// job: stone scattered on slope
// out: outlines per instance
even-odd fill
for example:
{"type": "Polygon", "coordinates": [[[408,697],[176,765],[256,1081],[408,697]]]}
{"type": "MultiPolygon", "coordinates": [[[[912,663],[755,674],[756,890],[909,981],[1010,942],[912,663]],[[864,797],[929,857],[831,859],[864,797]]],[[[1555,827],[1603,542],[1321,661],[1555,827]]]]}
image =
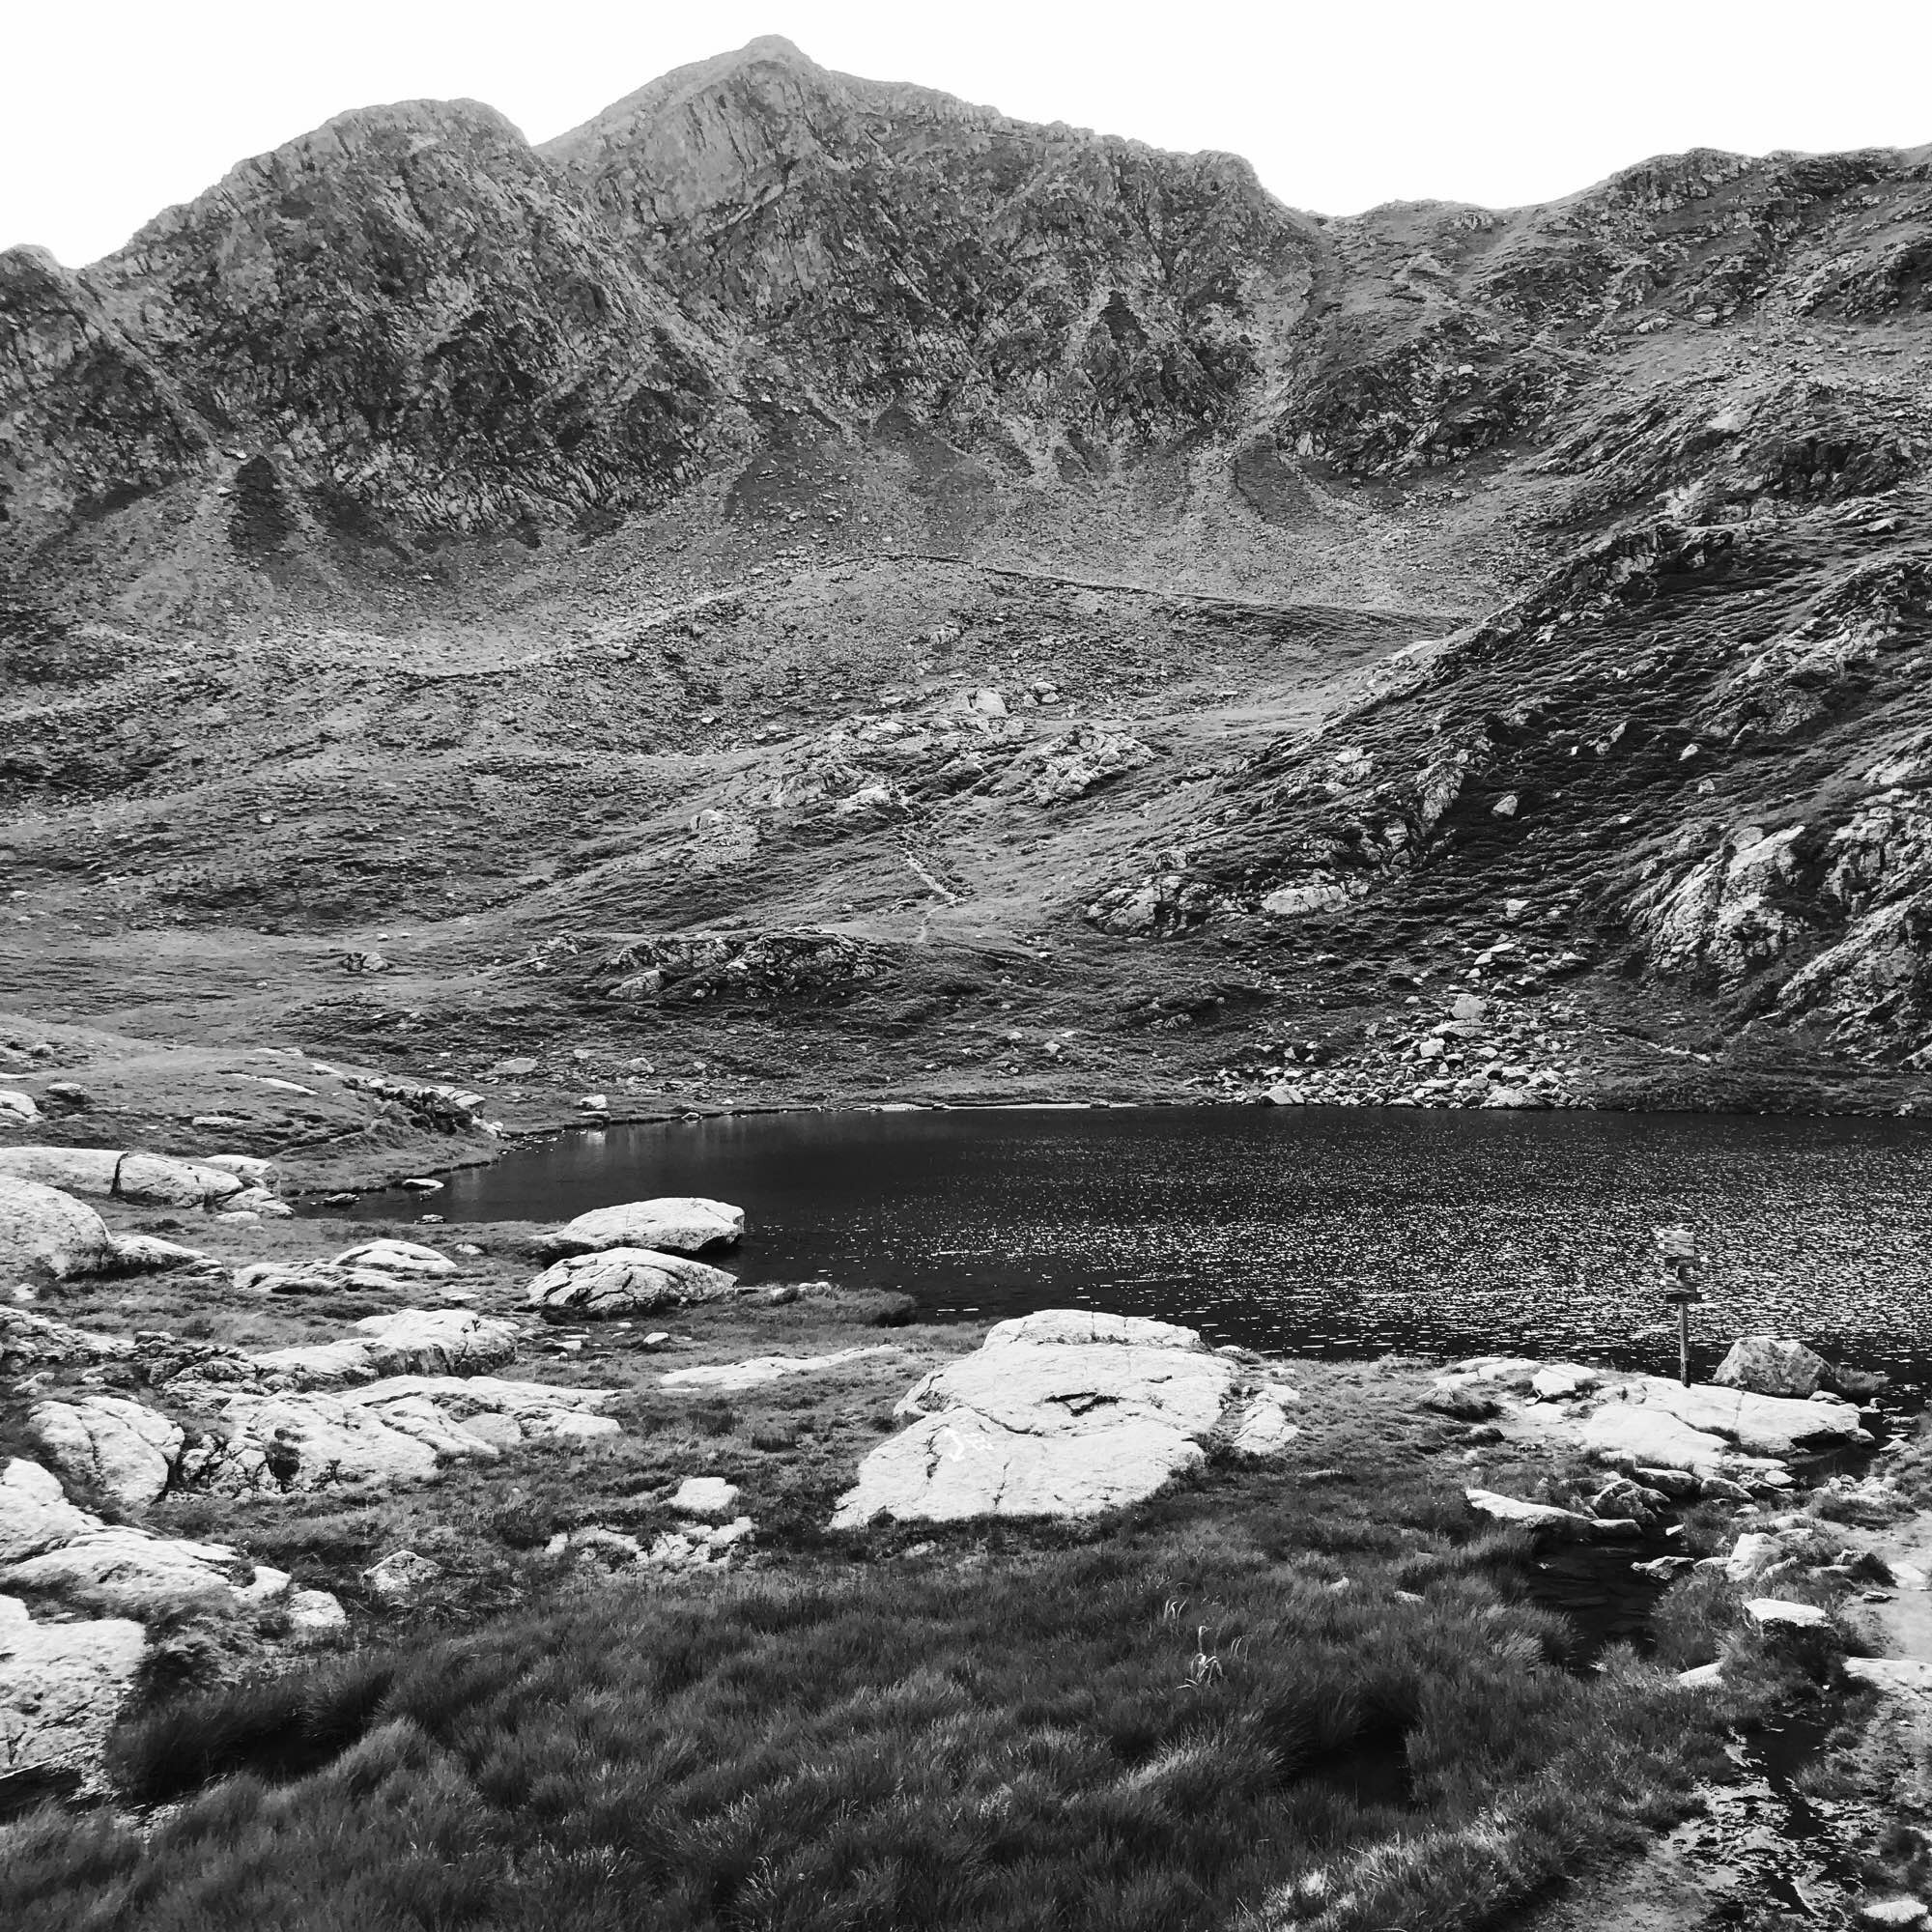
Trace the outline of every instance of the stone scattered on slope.
{"type": "Polygon", "coordinates": [[[413,1600],[444,1574],[441,1565],[410,1549],[399,1549],[362,1573],[364,1579],[374,1596],[392,1604],[406,1604],[413,1600]]]}
{"type": "Polygon", "coordinates": [[[0,1290],[16,1283],[43,1282],[101,1271],[113,1263],[113,1240],[98,1212],[48,1183],[0,1175],[0,1290]]]}
{"type": "Polygon", "coordinates": [[[1742,1338],[1735,1342],[1711,1378],[1715,1385],[1744,1390],[1761,1396],[1804,1399],[1812,1396],[1833,1378],[1831,1363],[1798,1341],[1765,1336],[1742,1338]]]}
{"type": "Polygon", "coordinates": [[[139,1151],[42,1146],[0,1148],[0,1177],[37,1182],[74,1193],[105,1196],[138,1205],[197,1208],[224,1205],[245,1190],[242,1179],[225,1169],[139,1151]]]}
{"type": "Polygon", "coordinates": [[[1208,1440],[1237,1438],[1253,1404],[1265,1400],[1271,1414],[1257,1435],[1276,1446],[1294,1433],[1281,1412],[1293,1391],[1208,1348],[1196,1332],[1173,1324],[1076,1311],[1047,1311],[994,1326],[978,1352],[927,1374],[895,1407],[912,1426],[868,1456],[834,1517],[835,1526],[853,1528],[880,1517],[942,1520],[983,1515],[1077,1517],[1096,1514],[1147,1496],[1180,1471],[1203,1461],[1208,1440]]]}
{"type": "Polygon", "coordinates": [[[653,1313],[689,1303],[712,1301],[734,1293],[738,1283],[732,1274],[678,1255],[634,1246],[612,1246],[561,1259],[532,1281],[525,1299],[547,1316],[578,1315],[593,1319],[653,1313]]]}
{"type": "Polygon", "coordinates": [[[134,1352],[134,1344],[127,1339],[80,1329],[24,1309],[0,1306],[0,1375],[16,1376],[35,1370],[76,1362],[95,1363],[124,1359],[134,1352]]]}
{"type": "Polygon", "coordinates": [[[539,1237],[541,1245],[551,1254],[567,1255],[614,1248],[639,1249],[676,1254],[695,1254],[710,1247],[735,1244],[744,1234],[744,1210],[729,1204],[702,1197],[659,1197],[590,1210],[539,1237]]]}
{"type": "Polygon", "coordinates": [[[660,1385],[666,1389],[732,1392],[767,1385],[795,1376],[829,1371],[860,1361],[898,1355],[905,1351],[897,1345],[885,1344],[851,1348],[811,1356],[773,1355],[752,1358],[733,1364],[701,1365],[667,1372],[660,1385]]]}
{"type": "Polygon", "coordinates": [[[41,1402],[30,1410],[27,1425],[62,1476],[110,1495],[123,1504],[141,1508],[158,1498],[166,1488],[184,1443],[184,1431],[168,1417],[138,1402],[120,1396],[91,1393],[71,1400],[41,1402]]]}
{"type": "Polygon", "coordinates": [[[1818,1628],[1829,1622],[1828,1611],[1816,1605],[1785,1600],[1760,1598],[1746,1601],[1744,1608],[1753,1621],[1764,1627],[1818,1628]]]}
{"type": "Polygon", "coordinates": [[[337,1597],[328,1591],[303,1589],[291,1592],[286,1605],[291,1640],[300,1645],[312,1645],[326,1642],[348,1629],[347,1612],[337,1597]]]}
{"type": "Polygon", "coordinates": [[[1471,1508],[1496,1520],[1529,1529],[1534,1533],[1577,1541],[1636,1538],[1642,1533],[1637,1521],[1631,1519],[1601,1519],[1562,1508],[1516,1498],[1473,1487],[1464,1492],[1471,1508]]]}
{"type": "Polygon", "coordinates": [[[0,1595],[0,1774],[59,1770],[90,1772],[131,1684],[146,1645],[141,1624],[124,1617],[81,1622],[36,1622],[20,1599],[0,1595]]]}

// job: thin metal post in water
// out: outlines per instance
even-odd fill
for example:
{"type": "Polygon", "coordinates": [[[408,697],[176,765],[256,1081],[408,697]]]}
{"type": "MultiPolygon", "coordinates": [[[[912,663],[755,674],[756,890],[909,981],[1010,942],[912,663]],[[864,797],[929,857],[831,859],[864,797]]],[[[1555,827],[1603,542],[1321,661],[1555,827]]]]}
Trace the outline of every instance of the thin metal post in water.
{"type": "Polygon", "coordinates": [[[1687,1300],[1678,1302],[1678,1318],[1680,1351],[1680,1370],[1682,1385],[1688,1388],[1691,1385],[1690,1363],[1690,1303],[1687,1300]]]}
{"type": "Polygon", "coordinates": [[[1676,1307],[1682,1384],[1690,1387],[1690,1305],[1702,1299],[1698,1285],[1707,1274],[1707,1263],[1691,1229],[1680,1226],[1653,1228],[1653,1236],[1665,1275],[1664,1299],[1676,1307]]]}

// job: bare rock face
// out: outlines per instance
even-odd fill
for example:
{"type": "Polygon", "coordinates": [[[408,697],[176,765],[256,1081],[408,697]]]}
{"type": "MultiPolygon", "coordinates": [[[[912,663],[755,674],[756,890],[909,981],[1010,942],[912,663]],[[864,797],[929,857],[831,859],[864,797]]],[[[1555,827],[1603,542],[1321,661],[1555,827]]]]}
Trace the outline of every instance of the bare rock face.
{"type": "Polygon", "coordinates": [[[564,1258],[530,1283],[526,1301],[550,1317],[582,1316],[596,1319],[655,1312],[685,1304],[718,1299],[736,1291],[735,1276],[683,1257],[634,1246],[617,1246],[564,1258]]]}
{"type": "Polygon", "coordinates": [[[709,1247],[733,1245],[743,1236],[745,1217],[743,1208],[703,1197],[661,1197],[590,1210],[540,1238],[543,1246],[553,1254],[571,1255],[614,1248],[653,1251],[676,1255],[698,1253],[709,1247]]]}
{"type": "Polygon", "coordinates": [[[1827,1449],[1865,1445],[1873,1438],[1861,1426],[1858,1408],[1839,1400],[1799,1401],[1757,1394],[1739,1388],[1695,1384],[1689,1387],[1663,1378],[1641,1378],[1611,1392],[1611,1399],[1667,1414],[1690,1428],[1717,1435],[1747,1455],[1781,1459],[1827,1449]]]}
{"type": "Polygon", "coordinates": [[[1761,1396],[1803,1399],[1812,1396],[1833,1375],[1831,1363],[1796,1340],[1760,1336],[1741,1338],[1734,1344],[1711,1378],[1715,1385],[1742,1390],[1761,1396]]]}
{"type": "Polygon", "coordinates": [[[163,1493],[183,1447],[184,1433],[180,1426],[148,1406],[120,1396],[89,1395],[72,1402],[43,1402],[29,1411],[28,1424],[56,1468],[69,1480],[85,1483],[133,1507],[145,1506],[163,1493]]]}
{"type": "Polygon", "coordinates": [[[82,1622],[36,1622],[18,1598],[0,1595],[0,1776],[47,1771],[89,1772],[98,1760],[103,1740],[125,1698],[145,1648],[145,1634],[140,1623],[120,1617],[82,1622]]]}
{"type": "Polygon", "coordinates": [[[404,1278],[441,1279],[458,1273],[458,1264],[439,1250],[425,1244],[387,1238],[358,1244],[333,1257],[333,1266],[365,1269],[404,1278]]]}
{"type": "Polygon", "coordinates": [[[0,1174],[0,1283],[43,1281],[100,1271],[113,1263],[113,1241],[98,1212],[51,1185],[0,1174]]]}
{"type": "Polygon", "coordinates": [[[1238,1437],[1245,1427],[1258,1453],[1272,1453],[1296,1433],[1281,1413],[1293,1391],[1208,1350],[1197,1333],[1175,1324],[1078,1311],[1047,1311],[994,1326],[980,1351],[924,1377],[895,1407],[912,1426],[868,1456],[834,1517],[835,1526],[857,1527],[877,1518],[944,1520],[981,1515],[1078,1517],[1102,1513],[1139,1499],[1203,1459],[1209,1437],[1238,1437]],[[1251,1424],[1256,1406],[1269,1412],[1251,1424]]]}

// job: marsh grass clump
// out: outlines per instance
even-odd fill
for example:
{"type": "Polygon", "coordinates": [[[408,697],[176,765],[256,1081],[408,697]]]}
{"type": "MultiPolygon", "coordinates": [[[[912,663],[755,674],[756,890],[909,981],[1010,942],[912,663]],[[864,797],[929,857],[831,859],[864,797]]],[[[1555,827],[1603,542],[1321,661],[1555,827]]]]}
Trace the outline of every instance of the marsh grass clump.
{"type": "Polygon", "coordinates": [[[241,1771],[272,1780],[298,1776],[329,1761],[363,1734],[394,1678],[393,1666],[382,1658],[358,1656],[290,1673],[250,1677],[207,1695],[164,1700],[116,1732],[109,1767],[118,1789],[132,1803],[166,1803],[241,1771]]]}

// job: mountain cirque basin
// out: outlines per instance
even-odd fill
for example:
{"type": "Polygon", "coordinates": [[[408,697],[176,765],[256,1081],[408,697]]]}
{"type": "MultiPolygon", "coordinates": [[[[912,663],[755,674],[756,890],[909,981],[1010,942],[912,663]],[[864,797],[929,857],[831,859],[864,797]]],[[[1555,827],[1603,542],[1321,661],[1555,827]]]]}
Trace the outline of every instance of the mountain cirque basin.
{"type": "MultiPolygon", "coordinates": [[[[1846,1684],[1842,1650],[1914,1658],[1922,1451],[1895,1433],[1881,1467],[1695,1477],[1609,1464],[1532,1415],[1536,1362],[1451,1390],[1416,1362],[1303,1359],[1266,1456],[1239,1447],[1262,1358],[1226,1355],[1159,1492],[1096,1521],[832,1522],[913,1384],[966,1388],[988,1312],[1062,1303],[1024,1268],[1252,1347],[1416,1347],[1657,1356],[1633,1243],[1680,1206],[1719,1249],[1718,1321],[1804,1328],[1845,1370],[1918,1364],[1918,1131],[1909,1120],[1753,1123],[1738,1113],[1913,1115],[1931,1070],[1932,151],[1659,157],[1541,208],[1406,203],[1341,218],[1283,207],[1231,156],[1181,156],[836,73],[767,39],[653,83],[543,148],[473,101],[367,107],[253,160],[84,270],[21,247],[0,257],[0,1122],[18,1179],[0,1228],[39,1259],[2,1330],[8,1556],[23,1594],[0,1623],[13,1802],[75,1787],[111,1804],[0,1834],[20,1925],[402,1922],[624,1922],[646,1890],[671,1924],[1291,1924],[1477,1926],[1706,1801],[1732,1731],[1792,1710],[1866,1728],[1826,1755],[1870,1865],[1749,1877],[1737,1911],[1781,1910],[1774,1878],[1841,1914],[1925,1889],[1923,1838],[1866,1832],[1865,1797],[1918,1816],[1911,1710],[1846,1684]],[[577,1124],[681,1141],[674,1189],[748,1209],[744,1253],[596,1262],[597,1291],[526,1299],[556,1219],[631,1194],[484,1208],[488,1190],[602,1157],[571,1140],[493,1164],[515,1138],[577,1124]],[[1598,1656],[1554,1614],[1535,1538],[1576,1523],[1636,1523],[1642,1548],[1568,1549],[1572,1590],[1656,1601],[1598,1656]],[[1018,1148],[1103,1200],[1070,1238],[983,1208],[1018,1148]],[[829,1158],[905,1185],[817,1251],[788,1189],[829,1158]],[[856,1104],[1261,1101],[1262,1111],[1074,1118],[838,1113],[856,1104]],[[950,1135],[964,1194],[922,1193],[917,1151],[950,1135]],[[1120,1195],[1154,1174],[1188,1208],[1160,1227],[1120,1195]],[[1273,1300],[1233,1311],[1270,1249],[1296,1287],[1273,1300]],[[1276,1185],[1286,1147],[1326,1220],[1276,1185]],[[1464,1491],[1545,1509],[1491,1524],[1464,1491]],[[285,1211],[339,1195],[352,1230],[285,1211]]],[[[1043,1401],[1120,1401],[1085,1371],[1043,1401]]]]}

